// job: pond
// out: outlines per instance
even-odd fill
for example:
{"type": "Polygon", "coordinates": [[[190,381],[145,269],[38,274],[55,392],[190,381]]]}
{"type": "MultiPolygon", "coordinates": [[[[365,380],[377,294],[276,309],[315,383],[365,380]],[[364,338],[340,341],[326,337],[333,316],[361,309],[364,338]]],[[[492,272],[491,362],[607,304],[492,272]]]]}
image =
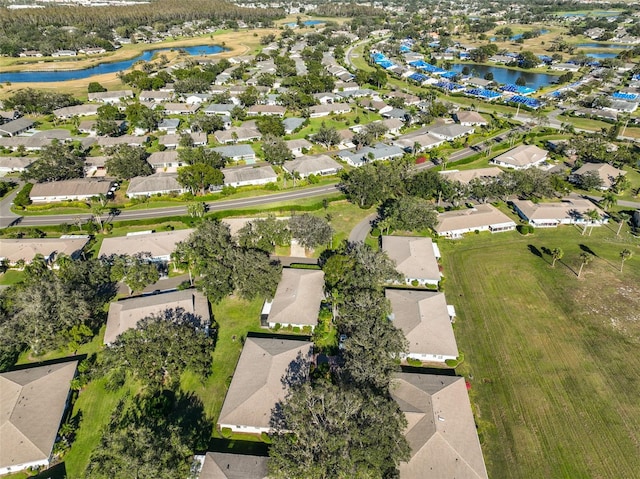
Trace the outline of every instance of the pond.
{"type": "Polygon", "coordinates": [[[602,59],[609,58],[613,58],[617,57],[617,53],[598,53],[588,52],[590,53],[585,53],[586,56],[591,58],[602,59]]]}
{"type": "Polygon", "coordinates": [[[584,17],[589,16],[598,17],[596,16],[607,17],[616,16],[620,14],[620,11],[611,11],[593,10],[588,13],[574,12],[570,12],[562,14],[561,16],[566,18],[573,17],[584,17]]]}
{"type": "Polygon", "coordinates": [[[591,48],[612,49],[626,49],[627,47],[623,45],[613,44],[594,43],[596,42],[592,43],[582,43],[575,45],[579,48],[591,48]]]}
{"type": "MultiPolygon", "coordinates": [[[[325,23],[327,22],[320,20],[308,20],[303,22],[304,27],[305,26],[313,26],[325,23]]],[[[291,23],[287,23],[286,25],[293,28],[293,27],[297,26],[297,22],[293,22],[291,23]]]]}
{"type": "Polygon", "coordinates": [[[88,78],[95,75],[120,72],[129,68],[135,63],[139,61],[149,61],[158,53],[173,50],[180,50],[184,51],[190,55],[202,55],[215,54],[224,51],[224,48],[218,45],[199,45],[201,46],[180,47],[149,50],[145,51],[133,59],[115,62],[103,63],[89,68],[76,70],[54,71],[24,72],[16,72],[0,73],[0,83],[9,82],[17,83],[30,82],[56,82],[88,78]]]}
{"type": "Polygon", "coordinates": [[[557,81],[557,76],[541,73],[519,71],[495,66],[491,66],[470,64],[453,64],[451,70],[455,72],[462,72],[464,67],[468,67],[471,71],[472,76],[483,78],[489,72],[493,73],[495,81],[502,84],[515,84],[516,80],[522,76],[526,82],[526,86],[538,89],[549,85],[557,81]]]}

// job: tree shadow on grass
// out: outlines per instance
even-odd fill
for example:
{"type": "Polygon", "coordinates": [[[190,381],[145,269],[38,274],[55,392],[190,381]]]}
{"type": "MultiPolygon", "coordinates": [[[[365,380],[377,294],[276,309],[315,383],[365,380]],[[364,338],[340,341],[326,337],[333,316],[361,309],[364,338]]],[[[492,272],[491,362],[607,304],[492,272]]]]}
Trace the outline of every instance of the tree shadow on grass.
{"type": "Polygon", "coordinates": [[[543,254],[543,252],[535,246],[531,244],[528,244],[527,247],[530,252],[536,256],[542,259],[548,264],[550,264],[543,254]]]}
{"type": "Polygon", "coordinates": [[[580,250],[595,257],[599,257],[598,256],[589,246],[582,244],[579,245],[580,250]]]}
{"type": "Polygon", "coordinates": [[[67,477],[66,467],[64,462],[61,462],[41,472],[34,476],[29,476],[33,479],[66,479],[67,477]]]}

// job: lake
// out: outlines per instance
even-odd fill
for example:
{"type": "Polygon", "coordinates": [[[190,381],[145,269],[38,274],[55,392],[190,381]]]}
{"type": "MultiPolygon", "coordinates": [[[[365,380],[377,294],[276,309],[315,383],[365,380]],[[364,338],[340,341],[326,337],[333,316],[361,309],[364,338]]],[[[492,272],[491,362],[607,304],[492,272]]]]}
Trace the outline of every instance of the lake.
{"type": "Polygon", "coordinates": [[[565,13],[560,16],[567,18],[572,17],[582,17],[591,16],[598,17],[596,16],[607,17],[615,16],[620,15],[621,11],[613,11],[593,10],[588,13],[572,12],[565,13]]]}
{"type": "MultiPolygon", "coordinates": [[[[326,23],[325,21],[321,20],[308,20],[303,22],[304,26],[313,26],[321,24],[326,23]]],[[[293,28],[297,26],[297,22],[293,22],[291,23],[287,23],[286,25],[293,28]]]]}
{"type": "Polygon", "coordinates": [[[103,63],[89,68],[77,70],[29,72],[16,72],[0,73],[0,83],[10,82],[14,83],[33,82],[57,82],[70,80],[83,79],[96,75],[111,73],[115,73],[129,69],[133,64],[139,61],[149,61],[158,53],[173,50],[180,50],[184,51],[190,55],[203,55],[216,54],[226,50],[222,47],[217,45],[200,45],[202,46],[179,47],[148,50],[139,55],[133,59],[115,62],[103,63]]]}
{"type": "Polygon", "coordinates": [[[468,67],[471,71],[472,76],[483,78],[489,72],[493,73],[495,81],[502,84],[515,84],[516,80],[521,76],[526,80],[526,86],[538,89],[549,85],[557,81],[557,76],[541,73],[528,72],[520,71],[494,66],[467,64],[453,64],[451,70],[455,72],[462,72],[464,67],[468,67]]]}
{"type": "Polygon", "coordinates": [[[579,48],[592,48],[613,49],[625,49],[629,47],[627,47],[623,45],[613,44],[591,43],[581,43],[576,45],[579,48]]]}
{"type": "Polygon", "coordinates": [[[613,58],[617,57],[617,53],[598,53],[588,52],[590,53],[585,53],[586,56],[591,58],[602,59],[609,58],[613,58]]]}

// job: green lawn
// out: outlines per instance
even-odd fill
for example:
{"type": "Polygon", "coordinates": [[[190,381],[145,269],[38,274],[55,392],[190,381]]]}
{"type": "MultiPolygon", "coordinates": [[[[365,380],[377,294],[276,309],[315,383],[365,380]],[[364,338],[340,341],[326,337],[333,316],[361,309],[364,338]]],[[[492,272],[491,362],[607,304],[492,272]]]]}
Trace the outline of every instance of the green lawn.
{"type": "Polygon", "coordinates": [[[591,236],[582,236],[578,228],[568,226],[547,230],[537,229],[534,235],[525,237],[515,233],[473,235],[458,241],[439,240],[445,270],[447,300],[455,305],[458,315],[455,330],[458,345],[466,360],[457,371],[469,378],[472,386],[470,391],[490,478],[611,478],[636,477],[640,466],[638,447],[640,435],[640,382],[636,371],[640,368],[640,356],[637,352],[640,341],[640,244],[625,231],[618,239],[613,225],[595,229],[591,236]],[[579,280],[575,273],[580,265],[579,255],[584,248],[598,255],[584,270],[579,280]],[[549,255],[536,253],[561,246],[565,257],[551,269],[549,255]],[[636,255],[625,263],[624,273],[620,273],[619,252],[626,247],[632,249],[636,255]]]}
{"type": "Polygon", "coordinates": [[[4,273],[0,274],[0,285],[9,286],[21,282],[24,278],[24,272],[19,270],[9,269],[4,273]]]}
{"type": "Polygon", "coordinates": [[[225,299],[220,303],[211,307],[214,321],[218,324],[218,339],[213,355],[213,365],[212,374],[205,383],[189,372],[184,373],[181,384],[184,391],[194,391],[203,402],[206,415],[215,424],[218,417],[241,351],[244,339],[248,331],[263,331],[260,327],[260,313],[264,300],[263,298],[258,298],[251,301],[246,301],[238,298],[230,297],[225,299]]]}

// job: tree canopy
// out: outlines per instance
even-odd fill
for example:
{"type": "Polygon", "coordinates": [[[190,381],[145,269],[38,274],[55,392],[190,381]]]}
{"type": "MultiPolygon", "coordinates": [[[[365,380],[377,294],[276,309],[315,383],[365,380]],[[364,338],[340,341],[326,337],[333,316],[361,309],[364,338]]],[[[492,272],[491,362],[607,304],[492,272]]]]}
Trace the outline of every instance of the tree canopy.
{"type": "Polygon", "coordinates": [[[148,155],[144,149],[140,147],[121,144],[110,148],[107,152],[108,158],[105,163],[108,174],[120,179],[129,179],[139,176],[147,176],[152,174],[153,170],[151,166],[147,161],[148,155]]]}
{"type": "Polygon", "coordinates": [[[178,387],[181,374],[188,368],[204,380],[211,372],[212,358],[211,354],[215,345],[215,329],[208,324],[204,324],[202,318],[193,315],[180,308],[166,310],[158,315],[154,314],[139,321],[137,327],[123,332],[105,352],[104,363],[108,370],[122,369],[136,378],[152,391],[160,391],[164,389],[174,390],[178,387]]]}
{"type": "Polygon", "coordinates": [[[206,220],[199,224],[187,240],[178,244],[176,250],[176,258],[181,262],[187,265],[192,272],[202,277],[196,283],[212,303],[216,303],[237,290],[241,297],[250,299],[261,294],[272,298],[279,281],[281,272],[281,267],[279,263],[272,262],[266,252],[252,249],[245,249],[237,245],[231,236],[228,226],[216,220],[206,220]]]}
{"type": "Polygon", "coordinates": [[[50,145],[43,148],[40,154],[39,159],[34,162],[23,172],[22,177],[25,179],[32,179],[38,182],[46,182],[80,178],[84,177],[84,168],[85,160],[83,154],[71,145],[54,142],[50,145]]]}
{"type": "Polygon", "coordinates": [[[282,409],[282,428],[295,433],[275,435],[270,451],[269,471],[270,477],[281,478],[303,477],[313,479],[360,477],[390,477],[400,461],[409,459],[409,446],[401,434],[407,423],[397,404],[387,396],[377,395],[366,389],[332,384],[328,381],[318,381],[315,385],[305,384],[296,388],[292,391],[282,409]]]}
{"type": "Polygon", "coordinates": [[[300,244],[306,248],[315,248],[321,245],[326,244],[331,240],[333,234],[333,230],[327,221],[323,218],[306,213],[305,214],[292,216],[289,220],[289,227],[293,238],[297,239],[300,244]]]}

